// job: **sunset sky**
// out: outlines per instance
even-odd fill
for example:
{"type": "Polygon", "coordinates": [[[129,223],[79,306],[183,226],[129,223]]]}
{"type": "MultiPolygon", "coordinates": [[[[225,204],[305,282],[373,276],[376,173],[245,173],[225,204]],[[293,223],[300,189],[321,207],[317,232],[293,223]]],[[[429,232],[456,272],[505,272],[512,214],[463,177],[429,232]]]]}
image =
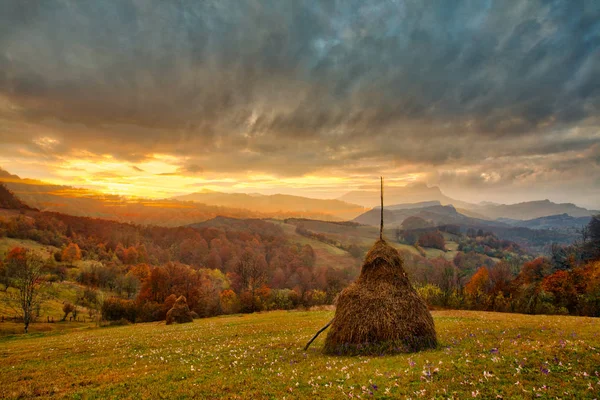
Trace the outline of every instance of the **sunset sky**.
{"type": "Polygon", "coordinates": [[[474,203],[485,200],[508,203],[544,198],[600,209],[600,1],[484,1],[358,0],[189,1],[113,0],[34,1],[0,0],[0,167],[19,176],[127,195],[164,197],[207,189],[234,192],[286,193],[325,198],[338,197],[351,189],[376,186],[379,175],[385,175],[389,186],[420,182],[438,186],[449,196],[474,203]]]}

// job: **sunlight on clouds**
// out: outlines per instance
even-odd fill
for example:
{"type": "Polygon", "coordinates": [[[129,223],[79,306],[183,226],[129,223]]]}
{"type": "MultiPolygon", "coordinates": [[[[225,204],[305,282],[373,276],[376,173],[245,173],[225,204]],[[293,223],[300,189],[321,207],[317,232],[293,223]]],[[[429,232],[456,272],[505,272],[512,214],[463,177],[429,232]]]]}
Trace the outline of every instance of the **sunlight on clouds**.
{"type": "Polygon", "coordinates": [[[50,150],[54,147],[59,143],[59,141],[53,138],[45,136],[33,139],[33,141],[36,145],[37,145],[45,149],[50,150]]]}
{"type": "MultiPolygon", "coordinates": [[[[375,187],[376,176],[365,174],[357,174],[346,176],[329,171],[297,177],[279,177],[273,174],[237,173],[228,173],[210,172],[199,174],[187,174],[185,166],[192,161],[185,157],[178,157],[166,154],[149,154],[143,161],[135,163],[119,160],[110,155],[100,155],[85,151],[77,151],[77,157],[64,158],[55,164],[45,166],[53,171],[53,176],[46,180],[50,183],[84,188],[102,192],[108,194],[157,199],[206,190],[226,192],[256,192],[266,194],[278,193],[323,198],[331,198],[339,196],[350,190],[355,190],[367,187],[375,187]]],[[[424,174],[419,173],[393,174],[386,169],[387,183],[391,186],[401,186],[420,180],[424,174]]],[[[55,142],[51,137],[41,137],[36,140],[40,146],[52,146],[55,142]]]]}

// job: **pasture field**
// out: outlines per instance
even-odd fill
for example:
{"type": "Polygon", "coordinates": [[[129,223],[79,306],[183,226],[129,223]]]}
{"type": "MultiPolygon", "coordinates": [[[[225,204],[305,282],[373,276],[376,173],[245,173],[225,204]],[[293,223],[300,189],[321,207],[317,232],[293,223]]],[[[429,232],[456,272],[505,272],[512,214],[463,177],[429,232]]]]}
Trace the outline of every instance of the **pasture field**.
{"type": "Polygon", "coordinates": [[[318,338],[307,352],[301,350],[310,337],[333,316],[331,311],[278,311],[249,315],[239,315],[201,319],[189,324],[167,326],[162,323],[150,323],[119,327],[95,328],[0,337],[0,397],[5,398],[51,397],[83,399],[106,398],[288,398],[523,398],[594,398],[600,396],[600,320],[590,318],[555,316],[541,316],[459,311],[433,311],[440,344],[438,349],[412,354],[371,357],[338,357],[321,355],[324,334],[318,338]]]}

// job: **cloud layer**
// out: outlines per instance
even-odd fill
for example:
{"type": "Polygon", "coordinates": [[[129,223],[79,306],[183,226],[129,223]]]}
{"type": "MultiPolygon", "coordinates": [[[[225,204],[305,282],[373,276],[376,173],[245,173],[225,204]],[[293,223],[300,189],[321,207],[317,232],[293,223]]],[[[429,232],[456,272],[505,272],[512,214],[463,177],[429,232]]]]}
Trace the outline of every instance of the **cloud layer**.
{"type": "Polygon", "coordinates": [[[419,1],[281,1],[155,1],[143,0],[27,2],[12,0],[0,2],[0,155],[4,161],[37,162],[58,168],[76,157],[92,160],[110,155],[113,160],[133,165],[154,160],[157,153],[172,157],[173,169],[161,173],[191,177],[225,174],[239,177],[258,174],[291,178],[309,175],[371,177],[383,172],[399,176],[415,175],[453,191],[467,193],[484,188],[518,199],[529,194],[561,194],[568,185],[576,201],[599,193],[600,25],[600,3],[581,1],[447,1],[436,4],[419,1]]]}

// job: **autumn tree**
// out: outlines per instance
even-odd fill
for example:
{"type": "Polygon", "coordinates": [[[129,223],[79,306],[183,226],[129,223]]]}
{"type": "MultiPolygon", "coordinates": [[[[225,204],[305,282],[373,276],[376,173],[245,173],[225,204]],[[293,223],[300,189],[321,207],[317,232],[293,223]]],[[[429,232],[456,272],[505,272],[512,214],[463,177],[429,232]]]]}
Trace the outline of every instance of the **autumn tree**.
{"type": "Polygon", "coordinates": [[[238,312],[240,308],[240,306],[238,298],[234,291],[229,289],[226,289],[220,293],[219,297],[221,310],[226,314],[230,314],[238,312]]]}
{"type": "Polygon", "coordinates": [[[72,266],[74,262],[81,260],[81,251],[79,247],[76,243],[71,243],[63,250],[61,260],[68,263],[72,266]]]}
{"type": "Polygon", "coordinates": [[[489,271],[487,267],[483,266],[482,265],[472,277],[465,287],[465,291],[473,302],[473,306],[478,309],[485,309],[488,307],[489,293],[491,289],[491,284],[489,271]]]}
{"type": "Polygon", "coordinates": [[[61,320],[61,321],[65,321],[69,314],[73,312],[75,308],[75,307],[72,303],[68,302],[65,302],[62,309],[64,314],[62,319],[61,320]]]}
{"type": "Polygon", "coordinates": [[[524,264],[517,278],[518,283],[523,284],[530,284],[538,282],[542,280],[546,276],[550,274],[552,268],[548,260],[542,257],[539,257],[535,259],[524,264]]]}
{"type": "Polygon", "coordinates": [[[445,251],[445,243],[443,235],[438,231],[433,232],[427,232],[421,235],[418,240],[418,244],[423,247],[434,248],[445,251]]]}
{"type": "Polygon", "coordinates": [[[542,287],[545,291],[553,294],[555,298],[554,305],[557,307],[564,307],[571,311],[573,311],[576,304],[577,296],[577,291],[573,281],[571,272],[560,270],[542,279],[542,287]]]}
{"type": "Polygon", "coordinates": [[[492,292],[496,293],[501,292],[505,293],[509,291],[509,286],[511,281],[513,277],[510,265],[503,261],[499,262],[489,269],[489,276],[491,288],[492,292]]]}
{"type": "Polygon", "coordinates": [[[10,304],[8,305],[19,314],[23,320],[25,333],[27,333],[29,325],[35,318],[35,313],[41,306],[44,299],[41,288],[44,282],[44,260],[34,253],[29,250],[17,247],[12,249],[6,257],[5,267],[5,273],[7,286],[15,289],[15,291],[8,291],[5,300],[10,304]]]}
{"type": "Polygon", "coordinates": [[[265,282],[267,277],[266,271],[267,265],[265,259],[260,254],[256,254],[252,249],[246,249],[239,259],[235,266],[235,271],[233,272],[237,275],[241,303],[252,306],[244,308],[249,311],[255,311],[256,309],[255,304],[256,290],[262,286],[265,282]]]}
{"type": "Polygon", "coordinates": [[[263,257],[255,253],[251,250],[247,248],[241,256],[236,265],[235,272],[239,278],[240,282],[240,290],[249,290],[254,295],[256,290],[265,283],[266,277],[266,263],[263,257]]]}
{"type": "Polygon", "coordinates": [[[301,256],[302,262],[305,267],[312,268],[314,265],[316,259],[316,255],[314,250],[310,244],[306,244],[302,247],[301,256]]]}
{"type": "Polygon", "coordinates": [[[486,293],[490,290],[491,284],[489,271],[487,267],[483,266],[482,265],[472,277],[465,287],[465,291],[469,294],[474,295],[479,292],[486,293]]]}

